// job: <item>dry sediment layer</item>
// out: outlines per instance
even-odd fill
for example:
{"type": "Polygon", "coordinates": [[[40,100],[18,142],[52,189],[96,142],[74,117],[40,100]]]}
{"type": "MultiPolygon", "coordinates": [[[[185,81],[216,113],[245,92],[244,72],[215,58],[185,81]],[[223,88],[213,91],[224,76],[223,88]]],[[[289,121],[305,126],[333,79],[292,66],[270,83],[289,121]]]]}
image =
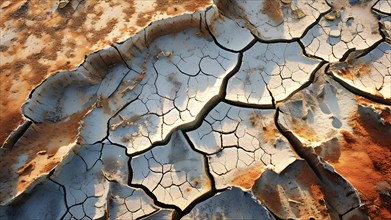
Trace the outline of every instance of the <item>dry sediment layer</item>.
{"type": "Polygon", "coordinates": [[[370,1],[345,2],[303,1],[231,1],[227,3],[216,1],[216,5],[209,2],[171,1],[157,1],[155,10],[136,13],[146,5],[137,1],[125,4],[66,1],[59,9],[39,8],[32,2],[2,2],[6,47],[2,48],[2,84],[2,105],[8,109],[1,112],[4,139],[19,122],[17,111],[21,104],[24,121],[8,138],[0,152],[0,217],[98,218],[108,216],[115,218],[195,218],[200,210],[210,217],[218,209],[222,217],[277,218],[389,218],[390,167],[387,161],[390,149],[388,137],[391,131],[389,93],[391,84],[389,46],[389,13],[376,5],[385,3],[370,1]],[[61,34],[86,35],[82,50],[69,52],[74,54],[64,67],[58,54],[53,60],[45,57],[54,53],[51,45],[40,42],[53,38],[58,50],[66,53],[69,43],[81,43],[73,38],[63,38],[61,34]],[[29,21],[23,26],[17,17],[54,24],[57,31],[42,33],[46,28],[29,21]],[[108,17],[106,5],[123,13],[114,19],[108,17]],[[51,74],[52,70],[72,69],[86,53],[90,53],[76,69],[51,74]],[[250,214],[238,201],[260,208],[250,214]],[[228,205],[220,198],[240,197],[228,205]],[[147,24],[160,17],[158,11],[170,17],[147,24]],[[369,24],[364,26],[361,14],[365,13],[369,24]],[[34,87],[26,102],[22,96],[34,87]],[[136,29],[125,29],[132,22],[138,25],[136,29]],[[237,214],[223,207],[238,207],[237,214]],[[19,38],[27,47],[14,45],[19,38]],[[107,42],[113,46],[96,50],[107,42]],[[101,19],[110,23],[102,29],[101,19]],[[361,148],[358,142],[364,142],[369,148],[361,148]],[[19,27],[20,33],[13,33],[13,27],[19,27]],[[14,71],[23,73],[11,79],[14,71]],[[21,94],[17,100],[12,92],[21,94]],[[32,210],[37,210],[47,210],[46,214],[32,210]]]}

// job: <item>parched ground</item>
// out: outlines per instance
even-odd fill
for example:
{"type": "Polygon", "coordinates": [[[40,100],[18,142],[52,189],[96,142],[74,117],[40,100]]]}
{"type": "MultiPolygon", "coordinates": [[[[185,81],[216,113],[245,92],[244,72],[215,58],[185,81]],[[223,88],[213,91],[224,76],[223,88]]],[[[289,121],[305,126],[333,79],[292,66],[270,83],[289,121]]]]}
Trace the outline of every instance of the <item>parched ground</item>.
{"type": "Polygon", "coordinates": [[[0,122],[0,142],[4,143],[9,134],[23,121],[20,108],[34,88],[50,75],[56,72],[66,70],[72,70],[82,63],[86,55],[107,47],[114,43],[123,41],[141,30],[151,22],[160,19],[169,17],[188,12],[192,12],[210,5],[211,0],[193,1],[185,0],[173,1],[169,0],[127,1],[118,0],[112,1],[98,1],[72,0],[61,8],[58,1],[53,0],[37,1],[16,0],[18,1],[2,1],[0,7],[1,21],[0,73],[0,82],[1,107],[0,122]]]}
{"type": "Polygon", "coordinates": [[[347,1],[234,0],[196,1],[179,0],[123,1],[33,1],[1,1],[0,92],[1,97],[0,126],[0,219],[149,219],[385,219],[391,219],[390,151],[391,147],[391,64],[390,59],[391,3],[385,0],[347,1]]]}

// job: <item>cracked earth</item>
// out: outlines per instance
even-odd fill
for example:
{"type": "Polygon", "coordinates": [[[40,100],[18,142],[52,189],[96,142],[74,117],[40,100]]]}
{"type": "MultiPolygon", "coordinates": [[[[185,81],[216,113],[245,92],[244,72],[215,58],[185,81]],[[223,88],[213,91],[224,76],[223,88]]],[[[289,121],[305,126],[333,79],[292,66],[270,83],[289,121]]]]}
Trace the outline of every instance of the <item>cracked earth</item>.
{"type": "Polygon", "coordinates": [[[2,1],[1,6],[1,97],[0,200],[0,219],[391,219],[391,2],[387,0],[326,0],[270,0],[160,1],[76,1],[2,1]]]}

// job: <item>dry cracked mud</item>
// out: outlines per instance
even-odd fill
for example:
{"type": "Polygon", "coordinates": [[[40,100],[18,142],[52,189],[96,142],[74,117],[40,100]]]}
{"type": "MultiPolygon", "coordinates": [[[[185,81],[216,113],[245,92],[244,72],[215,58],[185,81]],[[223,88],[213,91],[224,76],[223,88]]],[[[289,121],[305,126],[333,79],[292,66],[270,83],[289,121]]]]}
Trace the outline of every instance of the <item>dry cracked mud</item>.
{"type": "Polygon", "coordinates": [[[0,173],[0,219],[391,219],[391,2],[387,0],[256,0],[230,0],[198,1],[182,0],[126,1],[97,1],[81,0],[35,1],[1,1],[1,51],[0,173]]]}

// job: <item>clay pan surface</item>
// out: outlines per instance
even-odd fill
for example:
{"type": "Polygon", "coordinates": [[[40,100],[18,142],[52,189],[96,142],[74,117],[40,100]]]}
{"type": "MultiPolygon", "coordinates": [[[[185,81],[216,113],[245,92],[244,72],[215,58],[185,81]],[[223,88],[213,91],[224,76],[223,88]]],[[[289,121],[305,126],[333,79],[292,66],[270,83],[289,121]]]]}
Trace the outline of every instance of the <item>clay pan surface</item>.
{"type": "Polygon", "coordinates": [[[386,0],[359,0],[355,1],[329,0],[131,0],[95,1],[83,0],[32,1],[1,1],[0,91],[0,219],[345,219],[391,219],[391,2],[386,0]]]}

